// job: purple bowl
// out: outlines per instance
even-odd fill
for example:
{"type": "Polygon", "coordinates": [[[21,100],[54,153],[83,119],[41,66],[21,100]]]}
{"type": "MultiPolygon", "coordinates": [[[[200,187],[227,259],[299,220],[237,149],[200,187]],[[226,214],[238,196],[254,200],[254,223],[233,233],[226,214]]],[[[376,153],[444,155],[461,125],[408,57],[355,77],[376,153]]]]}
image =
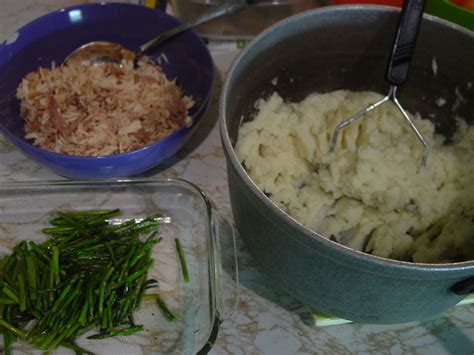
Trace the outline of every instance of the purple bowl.
{"type": "Polygon", "coordinates": [[[187,31],[164,43],[148,54],[157,56],[164,52],[169,62],[160,64],[168,78],[177,78],[177,82],[186,95],[192,96],[196,103],[195,107],[190,111],[193,121],[192,126],[180,128],[164,139],[134,151],[115,155],[90,157],[72,156],[47,151],[33,145],[31,141],[25,139],[24,122],[20,115],[19,103],[15,96],[17,87],[25,75],[41,66],[50,67],[53,61],[58,64],[62,62],[66,56],[81,45],[91,41],[101,40],[119,43],[133,50],[137,50],[140,45],[163,32],[180,24],[178,20],[163,12],[136,5],[112,3],[90,4],[66,8],[50,13],[31,22],[18,30],[18,38],[12,43],[0,43],[0,131],[27,156],[61,175],[71,178],[98,178],[121,177],[139,174],[157,165],[165,159],[175,154],[191,135],[206,110],[212,90],[213,76],[213,62],[206,45],[193,31],[187,31]]]}

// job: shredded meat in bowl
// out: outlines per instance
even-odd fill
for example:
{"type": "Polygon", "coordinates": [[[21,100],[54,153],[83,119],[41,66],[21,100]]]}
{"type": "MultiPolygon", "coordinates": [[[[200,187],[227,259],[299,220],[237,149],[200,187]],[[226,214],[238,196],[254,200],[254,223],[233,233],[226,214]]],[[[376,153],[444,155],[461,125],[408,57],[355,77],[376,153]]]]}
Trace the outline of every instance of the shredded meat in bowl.
{"type": "Polygon", "coordinates": [[[183,93],[174,80],[168,80],[160,67],[153,63],[147,58],[143,58],[135,69],[132,61],[124,61],[120,64],[107,62],[92,66],[87,62],[74,61],[65,65],[49,69],[41,68],[28,74],[22,81],[17,90],[17,97],[20,101],[21,113],[25,121],[26,139],[32,139],[35,145],[47,150],[70,155],[89,156],[110,155],[128,152],[158,141],[190,121],[188,110],[194,106],[194,101],[183,93]]]}

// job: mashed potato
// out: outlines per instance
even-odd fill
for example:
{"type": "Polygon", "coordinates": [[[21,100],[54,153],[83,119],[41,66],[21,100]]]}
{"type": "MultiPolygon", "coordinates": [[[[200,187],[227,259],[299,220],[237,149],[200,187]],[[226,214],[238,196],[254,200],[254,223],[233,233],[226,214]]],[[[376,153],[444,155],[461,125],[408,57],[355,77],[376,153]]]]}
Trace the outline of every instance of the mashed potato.
{"type": "Polygon", "coordinates": [[[346,246],[386,258],[427,263],[441,263],[474,259],[474,128],[459,120],[452,144],[443,144],[445,139],[434,132],[434,126],[430,121],[415,117],[416,124],[430,142],[431,148],[426,167],[420,165],[423,148],[411,129],[393,104],[389,102],[342,130],[335,152],[329,153],[331,138],[337,124],[382,96],[372,92],[353,92],[341,90],[326,94],[312,94],[299,103],[286,103],[277,93],[257,103],[258,112],[253,121],[242,124],[235,149],[240,160],[255,183],[280,207],[295,219],[311,229],[346,246]]]}

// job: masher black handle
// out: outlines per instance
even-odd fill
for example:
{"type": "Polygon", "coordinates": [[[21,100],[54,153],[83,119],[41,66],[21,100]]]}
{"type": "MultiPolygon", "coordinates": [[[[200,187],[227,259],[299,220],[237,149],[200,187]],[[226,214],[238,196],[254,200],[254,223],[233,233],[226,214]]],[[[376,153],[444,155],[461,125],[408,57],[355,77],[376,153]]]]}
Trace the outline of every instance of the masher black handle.
{"type": "Polygon", "coordinates": [[[391,56],[388,65],[386,76],[387,81],[392,85],[401,85],[406,81],[409,67],[414,50],[419,28],[421,22],[425,4],[425,0],[405,0],[400,14],[399,23],[395,39],[393,44],[391,56]]]}

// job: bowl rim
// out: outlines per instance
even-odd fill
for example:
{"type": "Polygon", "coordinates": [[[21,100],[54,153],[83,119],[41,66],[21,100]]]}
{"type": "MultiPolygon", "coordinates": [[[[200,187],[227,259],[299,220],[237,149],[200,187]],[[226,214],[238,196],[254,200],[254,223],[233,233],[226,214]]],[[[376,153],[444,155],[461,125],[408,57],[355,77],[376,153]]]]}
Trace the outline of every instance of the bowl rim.
{"type": "MultiPolygon", "coordinates": [[[[439,264],[433,263],[417,263],[386,258],[359,251],[333,241],[306,227],[281,209],[268,197],[263,193],[246,172],[236,154],[231,142],[227,125],[227,113],[228,99],[234,77],[242,65],[243,60],[248,56],[253,57],[251,53],[264,40],[272,35],[274,31],[289,26],[306,18],[310,18],[319,14],[332,13],[351,11],[376,11],[388,13],[397,13],[401,11],[397,7],[382,5],[334,5],[307,11],[287,18],[269,27],[253,39],[239,54],[228,71],[223,85],[219,103],[219,119],[220,133],[226,159],[234,168],[242,181],[258,199],[262,203],[277,217],[294,229],[299,232],[299,236],[291,235],[298,242],[305,243],[307,238],[359,261],[363,265],[368,263],[381,266],[386,268],[387,266],[396,271],[411,271],[416,270],[423,271],[450,272],[457,271],[474,270],[474,260],[439,264]]],[[[431,21],[440,25],[450,27],[472,37],[474,42],[474,32],[446,20],[424,13],[423,21],[431,21]]]]}
{"type": "MultiPolygon", "coordinates": [[[[24,138],[19,138],[15,135],[0,122],[0,131],[12,141],[22,145],[26,145],[35,152],[49,156],[53,158],[73,159],[79,162],[91,161],[99,159],[104,160],[113,160],[130,157],[160,145],[166,145],[167,141],[171,140],[175,137],[184,134],[188,131],[192,130],[197,126],[206,110],[213,92],[213,84],[215,77],[213,68],[214,63],[208,47],[202,39],[193,29],[186,31],[192,37],[193,41],[202,45],[205,55],[205,59],[210,65],[210,85],[203,98],[199,101],[197,106],[190,110],[194,112],[187,116],[191,118],[191,125],[185,124],[179,127],[161,139],[131,151],[116,154],[87,156],[64,154],[44,149],[32,143],[31,140],[24,138]]],[[[148,13],[153,13],[173,20],[177,26],[182,23],[178,18],[158,9],[153,9],[140,5],[131,3],[111,2],[99,2],[95,3],[87,3],[63,7],[40,16],[25,24],[16,30],[18,34],[39,22],[46,20],[64,12],[86,8],[123,7],[133,8],[148,13]]],[[[7,47],[9,43],[5,40],[0,46],[0,50],[7,47]]],[[[178,149],[182,149],[182,144],[178,149]]],[[[23,119],[20,114],[20,118],[23,119]]]]}

